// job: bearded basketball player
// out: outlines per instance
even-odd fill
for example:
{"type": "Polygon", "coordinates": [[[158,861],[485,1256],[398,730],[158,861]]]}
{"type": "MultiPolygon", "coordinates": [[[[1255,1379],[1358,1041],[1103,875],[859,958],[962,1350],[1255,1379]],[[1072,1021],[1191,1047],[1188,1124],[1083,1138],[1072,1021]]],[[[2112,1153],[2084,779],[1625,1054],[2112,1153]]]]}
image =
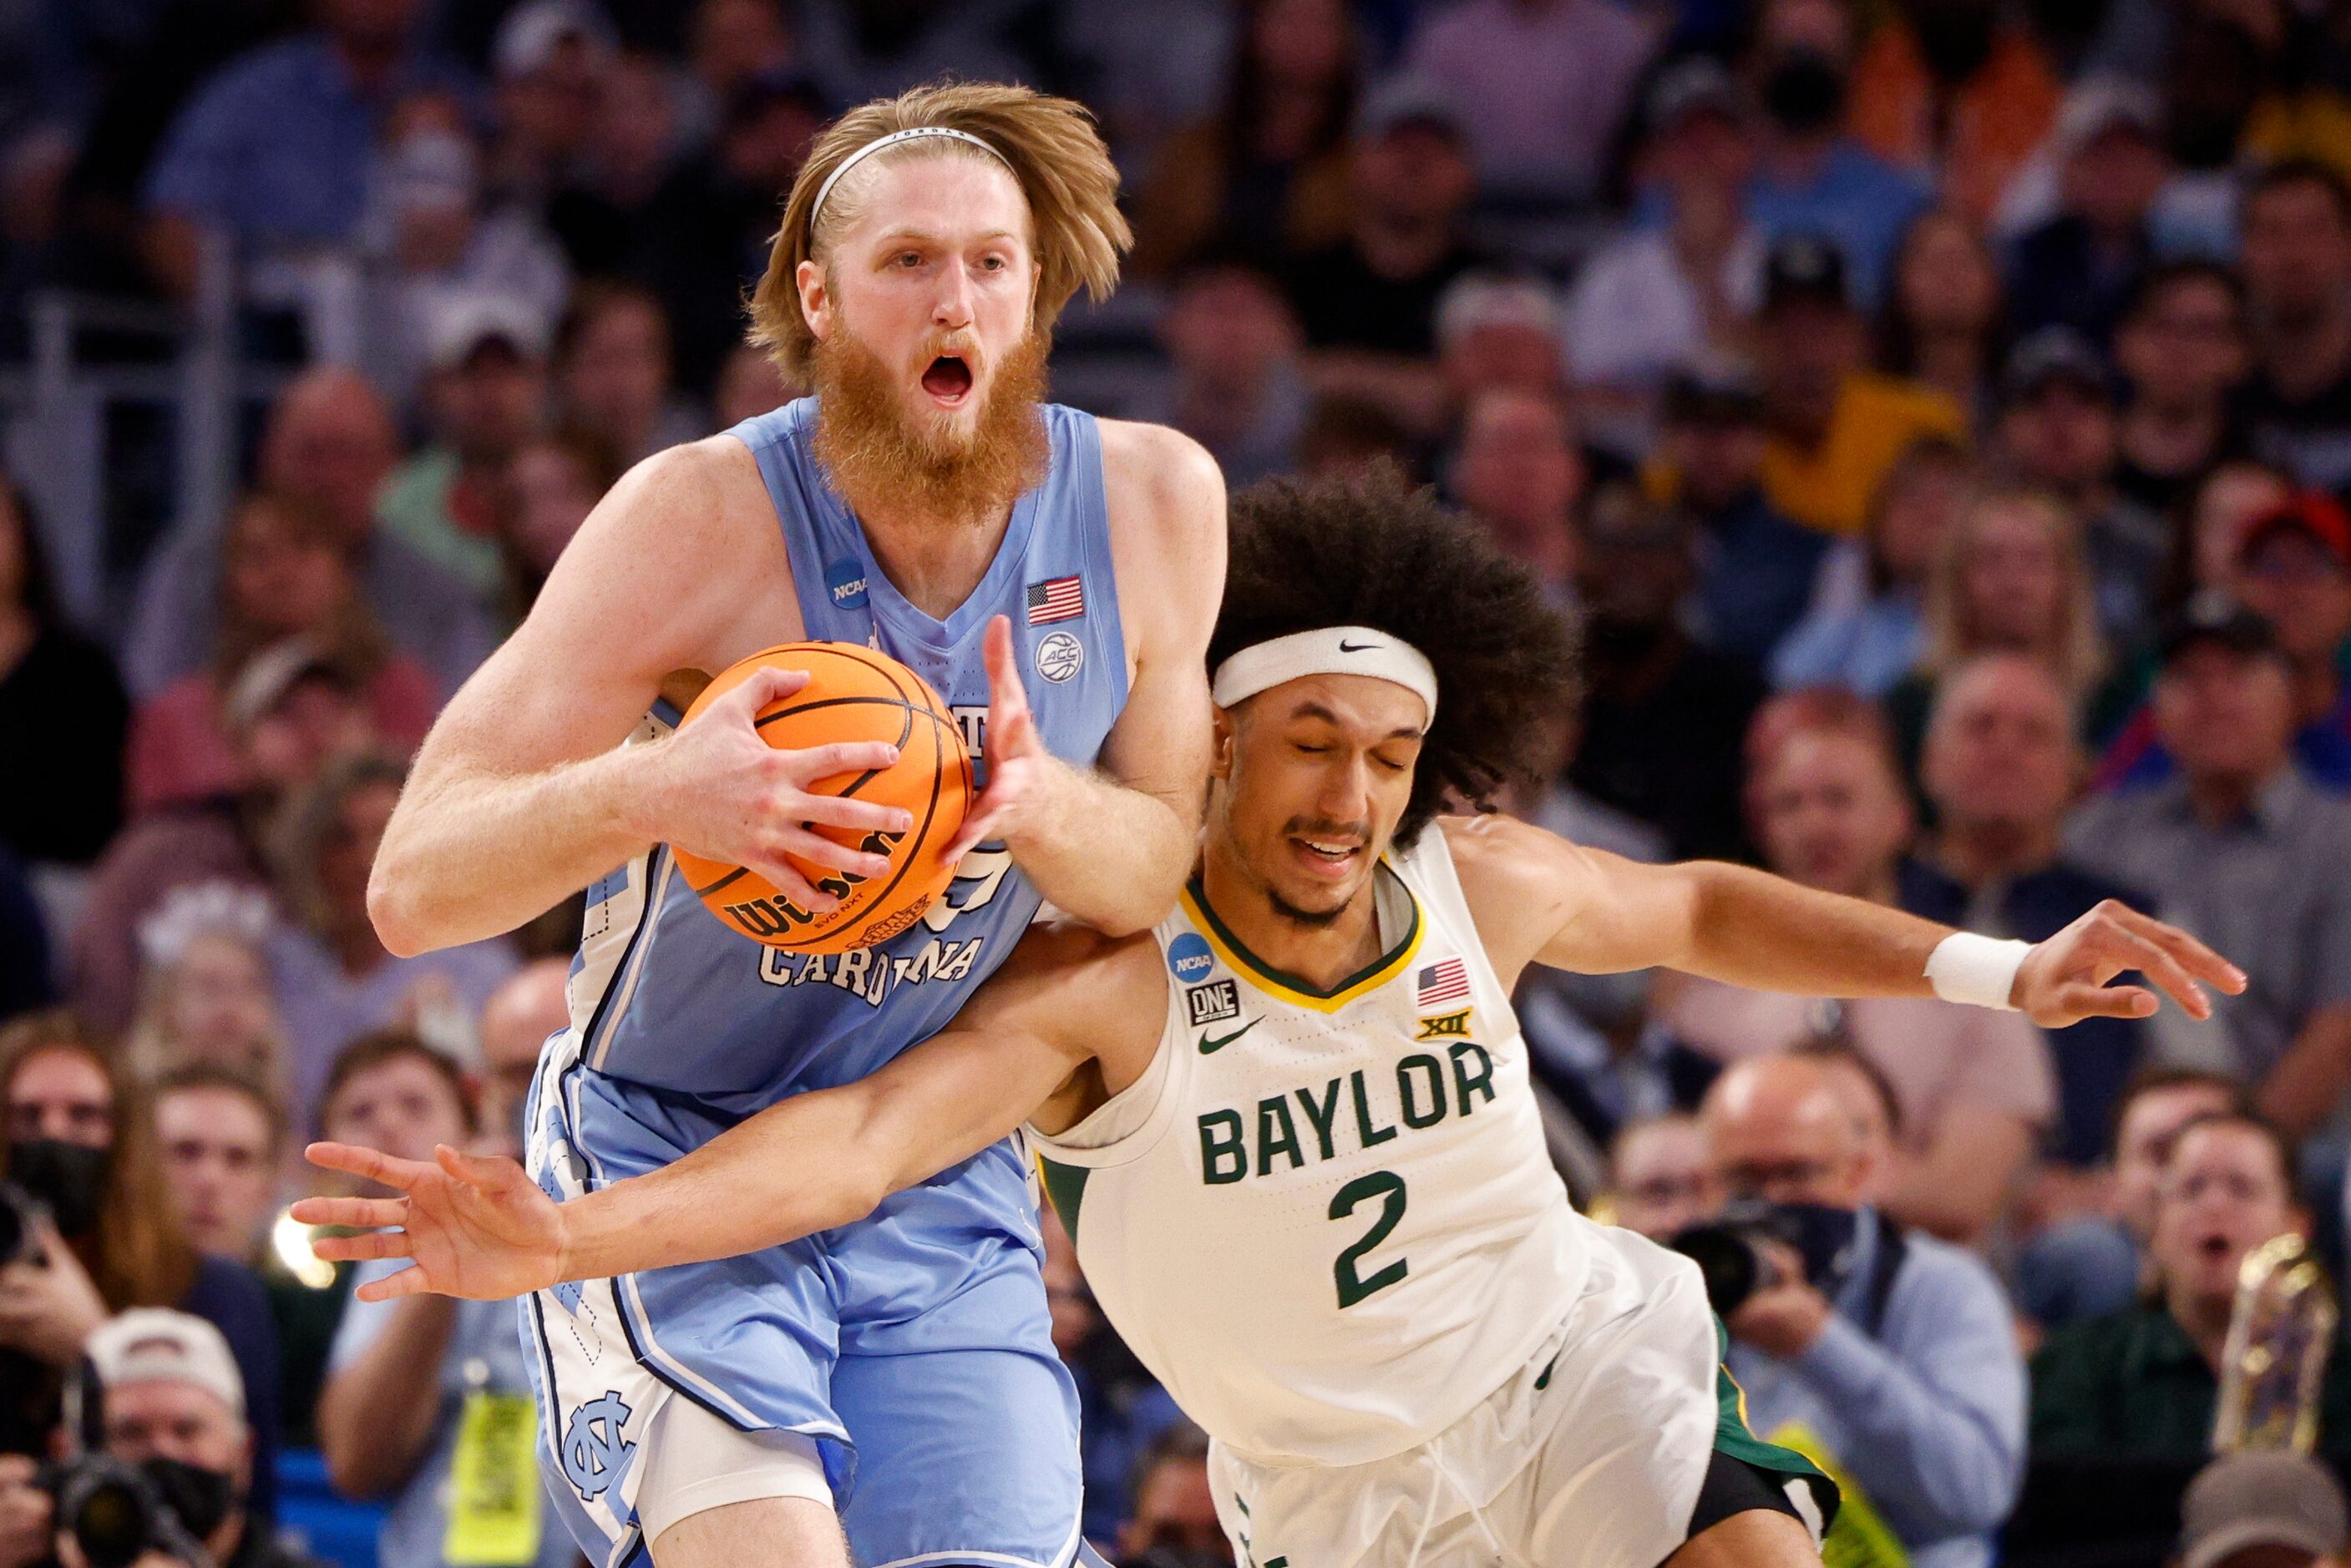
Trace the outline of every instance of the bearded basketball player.
{"type": "Polygon", "coordinates": [[[496,1296],[766,1247],[844,1224],[1026,1120],[1095,1297],[1127,1343],[1214,1439],[1209,1473],[1238,1560],[1256,1568],[1795,1568],[1811,1563],[1834,1491],[1804,1460],[1747,1430],[1696,1266],[1635,1235],[1579,1218],[1548,1163],[1510,992],[1530,962],[1593,972],[1667,966],[1745,985],[1843,996],[1928,995],[2025,1011],[2043,1025],[2154,1011],[2152,992],[2107,982],[2134,968],[2197,1015],[2244,977],[2189,937],[2128,909],[2105,905],[2035,948],[1959,934],[1905,914],[1725,865],[1638,866],[1502,818],[1437,815],[1448,791],[1478,800],[1517,766],[1566,679],[1569,640],[1531,578],[1422,497],[1378,483],[1351,490],[1264,486],[1236,498],[1231,576],[1215,645],[1216,746],[1202,858],[1179,906],[1145,936],[1041,926],[945,1031],[858,1084],[784,1101],[668,1167],[557,1204],[515,1165],[442,1152],[437,1165],[318,1145],[313,1158],[405,1189],[405,1199],[310,1201],[305,1219],[403,1229],[320,1243],[321,1256],[414,1260],[365,1293],[496,1296]]]}
{"type": "MultiPolygon", "coordinates": [[[[559,1199],[657,1169],[769,1105],[859,1079],[937,1031],[1009,953],[1042,900],[1110,934],[1141,932],[1165,913],[1192,859],[1211,722],[1202,661],[1224,569],[1223,485],[1207,453],[1170,430],[1102,421],[1040,400],[1052,322],[1078,288],[1106,293],[1128,241],[1107,153],[1078,105],[1002,86],[950,84],[861,107],[823,133],[794,185],[753,310],[754,337],[816,395],[640,464],[594,511],[517,632],[458,693],[428,738],[374,866],[369,905],[386,945],[402,954],[493,936],[589,887],[587,926],[569,983],[570,1024],[543,1052],[527,1138],[535,1179],[559,1199]],[[668,846],[757,869],[808,909],[833,908],[784,857],[872,875],[880,859],[803,826],[903,831],[904,813],[810,791],[812,781],[893,761],[885,745],[771,751],[752,717],[806,677],[757,674],[688,727],[670,728],[707,676],[765,647],[806,638],[877,646],[917,670],[951,702],[983,772],[951,888],[914,927],[882,946],[831,960],[781,955],[722,928],[677,874],[668,846]]],[[[1080,1551],[1075,1394],[1051,1347],[1029,1174],[1009,1141],[969,1147],[861,1222],[727,1262],[549,1289],[524,1303],[550,1495],[592,1561],[617,1568],[648,1549],[659,1568],[978,1563],[1065,1568],[1080,1551]]]]}

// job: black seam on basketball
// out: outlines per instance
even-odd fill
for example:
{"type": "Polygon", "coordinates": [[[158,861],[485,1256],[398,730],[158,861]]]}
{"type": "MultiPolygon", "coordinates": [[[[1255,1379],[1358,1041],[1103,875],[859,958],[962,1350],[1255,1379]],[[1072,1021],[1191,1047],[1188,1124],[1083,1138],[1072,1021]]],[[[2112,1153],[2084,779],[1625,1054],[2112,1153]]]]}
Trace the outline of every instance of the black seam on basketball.
{"type": "Polygon", "coordinates": [[[754,719],[755,729],[763,728],[768,724],[796,713],[852,705],[913,706],[903,698],[862,695],[817,699],[779,710],[754,719]]]}
{"type": "MultiPolygon", "coordinates": [[[[945,769],[935,765],[929,796],[922,820],[914,830],[913,836],[919,849],[927,846],[929,831],[936,819],[945,769]]],[[[905,861],[894,867],[892,875],[885,883],[868,891],[858,902],[868,906],[887,898],[913,869],[914,854],[909,854],[905,861]]],[[[805,951],[805,943],[776,944],[780,950],[805,951]]],[[[828,940],[838,932],[834,929],[808,938],[811,941],[828,940]]],[[[959,729],[956,754],[968,765],[967,754],[961,750],[959,729]]]]}
{"type": "Polygon", "coordinates": [[[692,889],[697,897],[705,899],[721,891],[749,872],[748,867],[737,867],[731,871],[705,887],[692,889]]]}

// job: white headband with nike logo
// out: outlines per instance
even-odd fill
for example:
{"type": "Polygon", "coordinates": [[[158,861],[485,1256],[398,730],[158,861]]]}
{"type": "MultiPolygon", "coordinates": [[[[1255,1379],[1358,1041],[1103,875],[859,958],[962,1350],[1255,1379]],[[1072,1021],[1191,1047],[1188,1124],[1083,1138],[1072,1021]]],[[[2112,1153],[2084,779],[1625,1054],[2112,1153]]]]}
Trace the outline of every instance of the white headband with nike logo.
{"type": "Polygon", "coordinates": [[[1437,707],[1437,681],[1433,665],[1418,649],[1389,634],[1363,626],[1311,628],[1237,650],[1218,666],[1212,678],[1212,697],[1217,706],[1228,709],[1273,686],[1314,674],[1352,674],[1384,680],[1412,691],[1423,699],[1431,723],[1437,707]]]}
{"type": "Polygon", "coordinates": [[[884,150],[914,140],[942,138],[956,140],[978,149],[1010,170],[1011,162],[1001,151],[979,137],[957,129],[943,126],[922,126],[902,130],[877,139],[859,148],[841,161],[820,186],[810,208],[810,225],[812,233],[831,192],[842,177],[863,160],[884,150]]]}

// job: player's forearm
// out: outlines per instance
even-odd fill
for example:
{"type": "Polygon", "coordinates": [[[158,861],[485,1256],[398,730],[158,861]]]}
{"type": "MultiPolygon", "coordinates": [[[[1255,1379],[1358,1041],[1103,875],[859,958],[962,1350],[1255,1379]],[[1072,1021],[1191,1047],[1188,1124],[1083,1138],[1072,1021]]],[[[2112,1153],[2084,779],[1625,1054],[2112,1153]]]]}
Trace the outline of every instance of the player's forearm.
{"type": "Polygon", "coordinates": [[[1681,954],[1667,966],[1752,990],[1845,998],[1930,996],[1934,993],[1926,975],[1927,961],[1950,929],[1891,908],[1812,889],[1748,867],[1708,862],[1673,868],[1689,879],[1687,928],[1681,954]]]}
{"type": "Polygon", "coordinates": [[[475,768],[454,768],[413,779],[385,834],[371,871],[367,904],[378,934],[389,950],[402,956],[491,938],[514,929],[652,846],[653,833],[644,825],[645,806],[664,742],[600,754],[535,774],[502,776],[475,768]]]}
{"type": "Polygon", "coordinates": [[[375,1497],[403,1484],[413,1472],[431,1438],[440,1411],[441,1391],[437,1377],[418,1376],[418,1368],[437,1367],[447,1350],[457,1305],[451,1298],[427,1294],[403,1299],[392,1307],[383,1332],[351,1363],[330,1376],[321,1393],[317,1415],[320,1444],[333,1486],[345,1495],[357,1498],[375,1497]]]}
{"type": "Polygon", "coordinates": [[[1116,784],[1098,773],[1066,769],[1066,804],[1047,815],[1011,846],[1014,859],[1048,901],[1074,919],[1113,937],[1148,929],[1171,910],[1196,854],[1197,813],[1183,814],[1157,796],[1116,784]]]}

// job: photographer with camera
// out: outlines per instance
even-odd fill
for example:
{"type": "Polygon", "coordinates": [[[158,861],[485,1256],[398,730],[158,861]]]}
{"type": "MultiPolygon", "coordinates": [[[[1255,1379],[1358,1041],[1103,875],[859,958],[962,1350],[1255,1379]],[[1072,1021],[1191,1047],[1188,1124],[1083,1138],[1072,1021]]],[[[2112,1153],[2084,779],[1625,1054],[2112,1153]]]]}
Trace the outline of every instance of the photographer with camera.
{"type": "Polygon", "coordinates": [[[224,1336],[204,1319],[167,1309],[142,1307],[108,1320],[89,1337],[81,1427],[95,1448],[49,1467],[13,1455],[0,1470],[0,1566],[20,1568],[53,1560],[63,1568],[313,1568],[309,1559],[283,1549],[248,1510],[256,1443],[246,1417],[244,1378],[224,1336]]]}
{"type": "Polygon", "coordinates": [[[1748,1423],[1764,1440],[1801,1449],[1835,1476],[1845,1498],[1829,1548],[1844,1537],[1854,1562],[1908,1561],[1916,1568],[1989,1568],[1995,1532],[2015,1498],[2024,1453],[2025,1375],[1999,1284],[1980,1262],[1960,1249],[1895,1225],[1865,1201],[1875,1157],[1828,1062],[1799,1054],[1752,1058],[1729,1068],[1710,1090],[1699,1113],[1716,1177],[1734,1200],[1713,1225],[1685,1231],[1673,1244],[1698,1260],[1732,1340],[1726,1365],[1746,1392],[1748,1423]]]}

